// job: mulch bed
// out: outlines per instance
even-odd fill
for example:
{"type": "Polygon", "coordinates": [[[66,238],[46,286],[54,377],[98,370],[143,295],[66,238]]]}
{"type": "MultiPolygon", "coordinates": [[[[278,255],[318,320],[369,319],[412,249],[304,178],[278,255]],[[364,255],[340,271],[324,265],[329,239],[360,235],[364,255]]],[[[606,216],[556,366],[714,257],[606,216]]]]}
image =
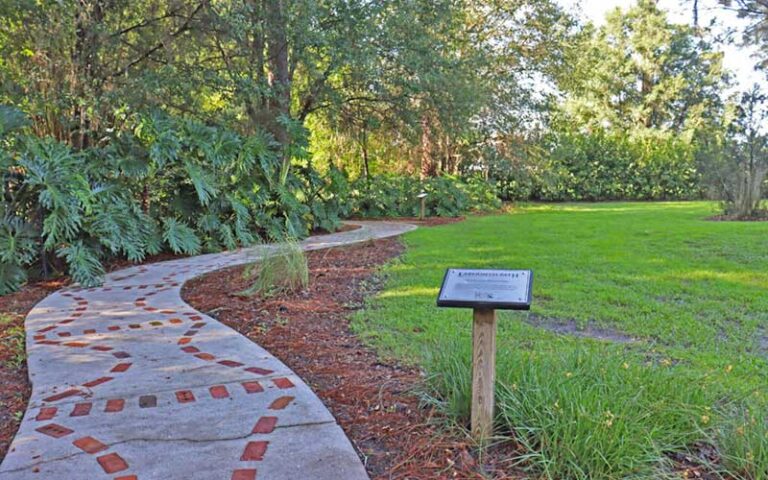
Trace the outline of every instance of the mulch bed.
{"type": "Polygon", "coordinates": [[[214,317],[260,344],[284,362],[308,383],[329,408],[360,453],[372,479],[460,479],[512,478],[503,472],[503,454],[485,454],[482,467],[474,455],[471,442],[458,433],[441,428],[435,410],[421,407],[415,392],[424,380],[418,370],[381,359],[373,350],[365,346],[349,329],[349,315],[362,306],[365,298],[375,293],[381,284],[375,273],[378,267],[401,254],[404,248],[399,239],[383,239],[352,246],[309,252],[310,285],[307,291],[264,299],[256,297],[244,298],[233,294],[250,286],[251,281],[243,278],[243,267],[236,267],[212,273],[188,282],[182,292],[182,297],[195,308],[214,317]]]}
{"type": "Polygon", "coordinates": [[[35,304],[65,284],[62,280],[35,283],[26,287],[18,292],[0,297],[0,461],[4,458],[8,448],[17,430],[26,407],[31,390],[28,379],[24,346],[23,324],[25,317],[35,304]]]}

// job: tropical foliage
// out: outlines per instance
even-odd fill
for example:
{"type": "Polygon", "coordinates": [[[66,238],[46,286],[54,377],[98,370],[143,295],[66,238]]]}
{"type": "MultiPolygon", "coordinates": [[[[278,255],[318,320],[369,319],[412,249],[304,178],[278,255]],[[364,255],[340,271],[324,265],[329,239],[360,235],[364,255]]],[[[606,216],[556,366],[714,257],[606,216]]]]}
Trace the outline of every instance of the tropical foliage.
{"type": "Polygon", "coordinates": [[[157,113],[132,117],[133,129],[116,135],[106,147],[77,150],[53,139],[29,134],[24,117],[17,109],[4,108],[3,113],[3,217],[0,233],[0,263],[3,293],[13,290],[26,280],[29,269],[45,274],[66,269],[75,280],[86,286],[97,284],[104,271],[103,259],[117,255],[136,262],[164,250],[186,254],[248,246],[262,238],[279,239],[287,235],[302,236],[317,225],[333,230],[338,224],[340,202],[325,192],[335,186],[307,168],[288,169],[280,157],[278,147],[269,134],[241,135],[192,120],[181,120],[157,113]]]}

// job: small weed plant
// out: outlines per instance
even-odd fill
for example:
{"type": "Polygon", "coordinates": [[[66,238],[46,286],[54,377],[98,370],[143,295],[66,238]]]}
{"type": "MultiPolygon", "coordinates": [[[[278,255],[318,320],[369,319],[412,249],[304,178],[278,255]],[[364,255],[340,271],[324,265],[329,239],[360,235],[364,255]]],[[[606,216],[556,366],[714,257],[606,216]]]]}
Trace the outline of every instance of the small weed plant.
{"type": "MultiPolygon", "coordinates": [[[[11,326],[5,331],[4,335],[0,336],[0,348],[10,353],[5,363],[11,368],[18,369],[22,366],[25,360],[25,336],[23,326],[11,326]]],[[[9,316],[0,316],[0,324],[9,324],[12,320],[9,316]]]]}
{"type": "Polygon", "coordinates": [[[240,295],[247,296],[257,295],[265,297],[294,292],[307,288],[309,281],[309,270],[306,256],[299,242],[293,239],[289,239],[269,249],[260,262],[254,264],[245,270],[244,275],[248,278],[254,278],[253,284],[247,289],[241,292],[240,295]]]}

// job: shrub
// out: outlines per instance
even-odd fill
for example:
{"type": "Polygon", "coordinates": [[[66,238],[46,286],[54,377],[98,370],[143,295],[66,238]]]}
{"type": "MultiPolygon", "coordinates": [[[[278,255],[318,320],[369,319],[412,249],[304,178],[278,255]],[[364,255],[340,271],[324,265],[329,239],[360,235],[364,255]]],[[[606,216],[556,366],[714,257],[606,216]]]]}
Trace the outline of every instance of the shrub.
{"type": "Polygon", "coordinates": [[[426,216],[455,217],[470,211],[487,211],[501,208],[501,203],[494,186],[478,177],[469,177],[465,179],[451,176],[444,176],[429,178],[422,183],[416,178],[404,176],[382,176],[367,179],[359,179],[352,184],[351,197],[352,205],[351,214],[362,217],[371,218],[403,216],[407,217],[418,216],[420,212],[420,203],[418,196],[422,191],[426,192],[425,211],[426,216]]]}
{"type": "Polygon", "coordinates": [[[492,164],[491,175],[505,200],[586,201],[623,200],[664,200],[700,198],[702,192],[694,158],[696,147],[681,138],[664,135],[650,136],[646,138],[632,138],[624,134],[597,130],[589,133],[566,131],[552,131],[541,140],[541,150],[528,154],[519,162],[501,162],[497,160],[492,164]]]}
{"type": "Polygon", "coordinates": [[[278,294],[295,292],[307,288],[309,281],[309,273],[307,260],[302,247],[297,241],[289,239],[269,249],[261,260],[244,271],[244,277],[249,278],[255,278],[253,285],[239,294],[246,296],[257,295],[265,297],[278,294]]]}
{"type": "Polygon", "coordinates": [[[0,212],[0,295],[18,289],[30,275],[65,272],[84,287],[101,283],[104,261],[111,257],[123,257],[135,262],[164,250],[187,254],[236,248],[254,244],[260,238],[278,240],[287,237],[301,238],[314,226],[334,229],[344,208],[344,181],[336,173],[329,179],[320,178],[310,167],[294,167],[282,161],[272,137],[262,133],[246,136],[191,120],[174,118],[159,112],[129,118],[133,128],[105,139],[101,146],[79,151],[51,138],[39,138],[25,130],[24,116],[17,110],[5,107],[0,110],[0,162],[3,197],[0,212]]]}

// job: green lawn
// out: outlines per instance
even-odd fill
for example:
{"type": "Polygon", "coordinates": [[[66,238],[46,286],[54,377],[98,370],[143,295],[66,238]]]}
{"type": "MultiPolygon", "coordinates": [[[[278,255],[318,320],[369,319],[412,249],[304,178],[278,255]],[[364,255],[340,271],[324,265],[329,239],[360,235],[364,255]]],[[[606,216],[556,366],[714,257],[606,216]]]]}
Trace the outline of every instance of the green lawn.
{"type": "Polygon", "coordinates": [[[386,355],[422,365],[431,374],[430,397],[462,425],[467,421],[471,312],[461,309],[437,309],[435,301],[444,270],[449,267],[528,268],[534,269],[534,305],[531,312],[502,312],[499,317],[497,384],[498,432],[524,444],[522,463],[535,475],[553,478],[658,478],[669,470],[669,452],[685,451],[700,443],[716,445],[724,459],[711,467],[738,478],[768,478],[768,439],[763,412],[768,365],[768,223],[713,222],[704,220],[717,211],[714,203],[690,203],[629,203],[528,205],[505,215],[470,218],[459,224],[417,230],[404,237],[409,248],[402,260],[384,269],[389,276],[385,289],[354,321],[355,328],[386,355]],[[635,343],[616,343],[556,334],[535,324],[569,323],[637,338],[635,343]]]}

